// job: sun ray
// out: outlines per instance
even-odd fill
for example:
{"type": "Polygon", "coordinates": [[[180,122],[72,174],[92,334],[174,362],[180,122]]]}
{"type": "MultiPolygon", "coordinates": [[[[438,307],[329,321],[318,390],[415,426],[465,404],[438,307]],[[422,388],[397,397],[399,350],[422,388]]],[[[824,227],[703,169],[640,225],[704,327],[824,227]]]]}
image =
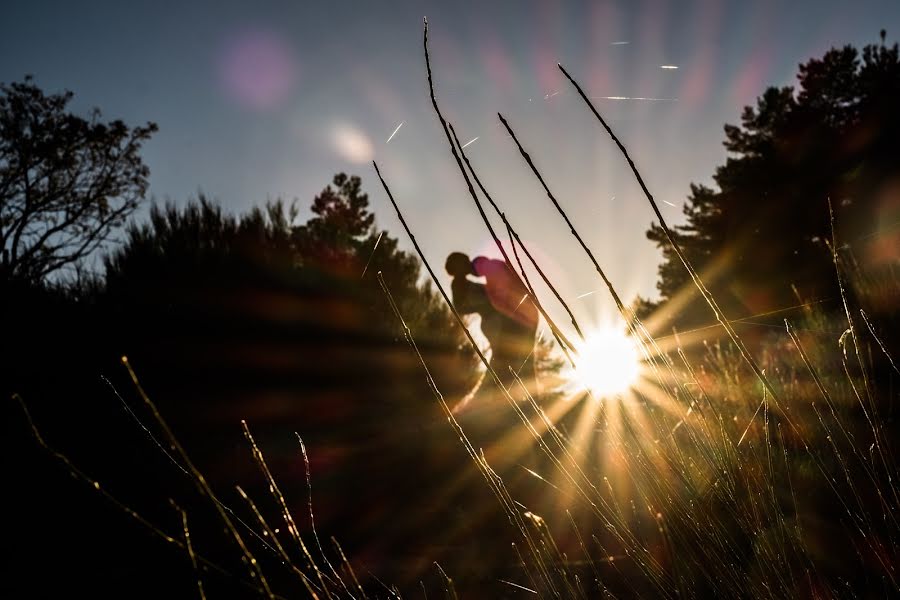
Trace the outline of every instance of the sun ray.
{"type": "Polygon", "coordinates": [[[672,397],[661,389],[655,384],[641,377],[634,386],[637,392],[653,406],[661,409],[668,415],[676,419],[682,418],[685,409],[677,403],[672,397]]]}
{"type": "MultiPolygon", "coordinates": [[[[572,461],[579,461],[573,467],[583,472],[590,463],[590,451],[594,443],[594,435],[596,428],[598,415],[603,408],[604,403],[593,401],[587,396],[586,400],[580,403],[582,408],[575,426],[569,447],[572,461]]],[[[565,510],[571,508],[569,501],[575,494],[574,484],[567,480],[560,484],[562,492],[559,496],[558,508],[565,510]]]]}

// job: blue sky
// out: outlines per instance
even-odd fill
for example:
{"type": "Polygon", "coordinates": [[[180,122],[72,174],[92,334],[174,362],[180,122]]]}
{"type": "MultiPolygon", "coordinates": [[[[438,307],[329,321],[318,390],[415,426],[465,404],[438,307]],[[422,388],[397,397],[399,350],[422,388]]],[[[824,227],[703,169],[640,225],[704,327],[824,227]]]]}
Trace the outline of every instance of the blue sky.
{"type": "MultiPolygon", "coordinates": [[[[151,194],[158,200],[184,201],[202,190],[236,212],[275,198],[297,199],[304,210],[338,170],[361,175],[379,225],[407,242],[368,163],[376,159],[430,259],[438,268],[451,250],[495,253],[456,169],[428,99],[422,50],[422,16],[428,15],[438,99],[464,141],[479,138],[466,149],[489,190],[570,299],[601,288],[599,279],[498,124],[497,111],[505,114],[622,296],[653,295],[659,253],[643,236],[653,216],[620,156],[554,67],[561,61],[592,96],[642,99],[596,99],[597,105],[630,150],[667,217],[678,223],[690,182],[708,182],[715,166],[724,160],[722,128],[769,85],[792,84],[798,64],[836,45],[874,43],[883,27],[896,40],[890,25],[900,23],[900,2],[746,2],[717,0],[612,2],[272,2],[66,2],[6,0],[0,31],[0,81],[9,82],[31,73],[46,91],[73,90],[77,111],[99,106],[107,118],[158,122],[160,130],[143,153],[151,169],[151,194]]],[[[611,315],[612,303],[604,291],[573,301],[581,318],[611,315]]]]}

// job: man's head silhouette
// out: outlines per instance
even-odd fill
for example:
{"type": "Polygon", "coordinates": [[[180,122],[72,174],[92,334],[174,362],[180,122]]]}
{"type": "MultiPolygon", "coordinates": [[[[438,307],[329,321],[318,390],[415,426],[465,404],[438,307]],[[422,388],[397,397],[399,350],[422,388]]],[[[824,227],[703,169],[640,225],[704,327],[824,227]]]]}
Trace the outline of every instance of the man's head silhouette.
{"type": "Polygon", "coordinates": [[[454,277],[464,277],[470,274],[474,274],[472,263],[468,255],[460,252],[452,252],[447,258],[445,265],[446,272],[454,277]]]}

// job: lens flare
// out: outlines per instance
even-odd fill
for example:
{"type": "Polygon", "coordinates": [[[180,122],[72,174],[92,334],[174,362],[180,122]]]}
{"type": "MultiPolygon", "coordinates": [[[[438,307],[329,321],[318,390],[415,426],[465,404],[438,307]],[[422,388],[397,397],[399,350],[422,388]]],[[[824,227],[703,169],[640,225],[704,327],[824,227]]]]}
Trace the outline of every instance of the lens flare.
{"type": "Polygon", "coordinates": [[[298,66],[294,60],[293,51],[288,41],[273,32],[263,31],[248,31],[231,40],[225,48],[219,64],[220,77],[225,88],[236,101],[250,109],[262,111],[277,108],[286,101],[294,85],[298,66]]]}
{"type": "Polygon", "coordinates": [[[632,340],[619,330],[609,328],[592,331],[586,334],[586,339],[578,348],[578,355],[575,360],[576,365],[575,378],[591,391],[595,397],[610,397],[627,391],[637,381],[640,371],[640,359],[638,350],[632,340]]]}
{"type": "Polygon", "coordinates": [[[374,150],[373,145],[369,138],[361,129],[350,123],[341,122],[334,125],[331,134],[331,141],[335,151],[344,159],[350,162],[359,164],[366,163],[371,160],[374,155],[374,150]]]}

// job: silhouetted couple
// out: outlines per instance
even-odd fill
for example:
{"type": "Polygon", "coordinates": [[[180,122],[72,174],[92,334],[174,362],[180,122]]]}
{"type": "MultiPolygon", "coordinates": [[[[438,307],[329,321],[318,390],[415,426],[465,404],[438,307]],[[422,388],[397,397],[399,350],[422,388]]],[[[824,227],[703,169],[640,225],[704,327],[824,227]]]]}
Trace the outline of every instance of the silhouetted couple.
{"type": "Polygon", "coordinates": [[[481,329],[491,348],[490,364],[507,390],[513,386],[516,374],[531,388],[535,381],[534,354],[535,337],[538,321],[538,312],[524,284],[506,262],[479,256],[472,260],[464,253],[454,252],[447,257],[445,269],[453,278],[451,287],[454,307],[461,314],[478,314],[481,318],[481,329]],[[485,278],[484,284],[469,280],[469,276],[485,278]]]}

